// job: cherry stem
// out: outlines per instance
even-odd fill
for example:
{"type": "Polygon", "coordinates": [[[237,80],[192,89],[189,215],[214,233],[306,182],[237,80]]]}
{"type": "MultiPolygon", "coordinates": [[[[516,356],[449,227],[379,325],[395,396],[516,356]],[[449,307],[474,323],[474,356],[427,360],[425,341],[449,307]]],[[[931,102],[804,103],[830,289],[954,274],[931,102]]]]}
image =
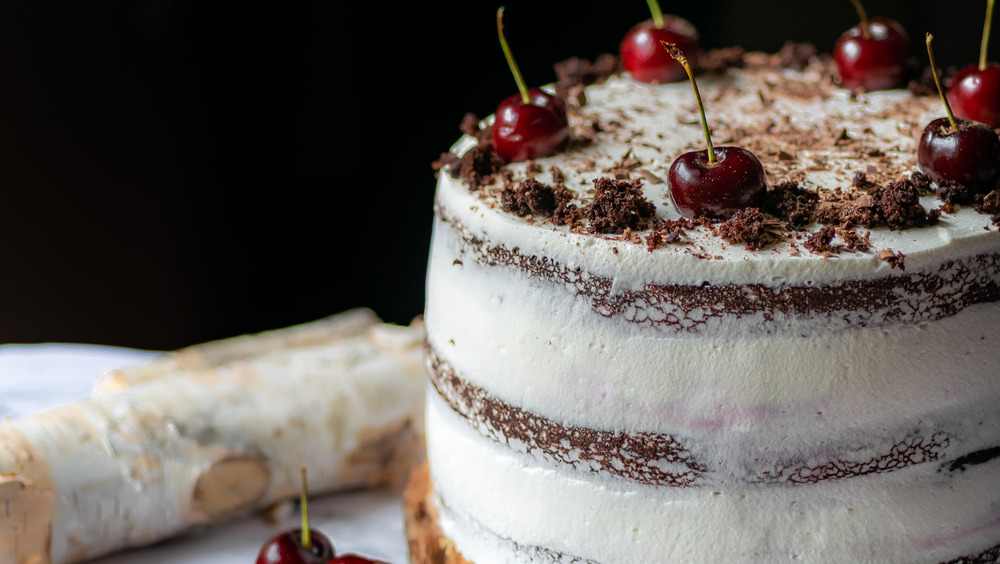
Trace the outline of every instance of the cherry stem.
{"type": "Polygon", "coordinates": [[[983,34],[979,64],[979,71],[985,71],[987,67],[987,51],[990,33],[991,31],[991,23],[993,11],[994,0],[987,0],[987,11],[983,34]]]}
{"type": "Polygon", "coordinates": [[[664,19],[659,5],[657,0],[647,0],[647,3],[652,16],[652,20],[654,25],[657,29],[664,29],[664,19]]]}
{"type": "Polygon", "coordinates": [[[933,78],[940,96],[945,106],[948,118],[951,126],[954,130],[958,129],[955,117],[948,101],[944,93],[937,70],[934,58],[932,46],[933,35],[927,32],[926,37],[926,42],[930,63],[933,78]]]}
{"type": "Polygon", "coordinates": [[[302,484],[300,504],[301,506],[302,531],[301,536],[303,548],[310,551],[312,547],[311,534],[308,519],[306,467],[301,467],[301,480],[302,484]]]}
{"type": "Polygon", "coordinates": [[[502,20],[504,11],[504,7],[500,7],[497,12],[497,27],[499,39],[503,52],[513,75],[523,102],[525,104],[529,104],[531,100],[525,83],[517,65],[512,55],[507,41],[503,32],[503,25],[502,20]]]}
{"type": "Polygon", "coordinates": [[[865,39],[871,39],[871,34],[869,26],[869,21],[865,10],[860,1],[861,0],[850,0],[858,14],[862,31],[862,34],[865,39]]]}
{"type": "Polygon", "coordinates": [[[698,105],[707,146],[708,164],[713,166],[718,161],[711,138],[709,128],[703,103],[691,66],[681,50],[676,44],[670,43],[665,41],[661,41],[661,45],[667,50],[671,57],[679,62],[685,70],[691,83],[698,105]]]}

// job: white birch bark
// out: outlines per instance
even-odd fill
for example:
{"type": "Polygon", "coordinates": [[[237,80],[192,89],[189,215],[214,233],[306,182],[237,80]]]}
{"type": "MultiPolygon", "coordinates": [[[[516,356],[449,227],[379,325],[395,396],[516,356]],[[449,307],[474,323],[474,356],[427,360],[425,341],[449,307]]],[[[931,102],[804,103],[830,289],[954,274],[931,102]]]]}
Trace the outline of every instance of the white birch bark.
{"type": "Polygon", "coordinates": [[[0,564],[58,564],[81,561],[121,549],[148,544],[202,524],[217,522],[297,495],[302,466],[308,469],[311,493],[374,485],[390,480],[423,455],[422,401],[425,383],[421,327],[379,326],[329,345],[301,348],[233,361],[216,368],[156,378],[44,414],[0,424],[0,564]]]}
{"type": "Polygon", "coordinates": [[[147,362],[110,371],[99,378],[94,390],[94,395],[113,392],[128,386],[159,378],[218,367],[228,363],[292,349],[330,345],[343,340],[361,335],[381,322],[371,309],[358,308],[300,325],[249,335],[244,335],[191,346],[159,355],[147,362]]]}

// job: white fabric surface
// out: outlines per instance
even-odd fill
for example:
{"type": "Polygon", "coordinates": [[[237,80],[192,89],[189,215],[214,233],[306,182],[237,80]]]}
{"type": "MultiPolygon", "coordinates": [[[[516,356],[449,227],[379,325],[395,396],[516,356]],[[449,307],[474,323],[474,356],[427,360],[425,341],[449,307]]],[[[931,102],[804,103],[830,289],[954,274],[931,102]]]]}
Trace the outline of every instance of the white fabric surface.
{"type": "MultiPolygon", "coordinates": [[[[110,347],[63,344],[0,345],[0,418],[29,416],[88,396],[98,374],[105,370],[149,357],[152,352],[110,347]]],[[[399,496],[388,492],[373,491],[338,495],[309,501],[311,526],[325,533],[332,539],[338,553],[358,553],[394,564],[406,563],[406,549],[399,496]]],[[[167,563],[204,564],[248,564],[254,562],[260,547],[272,534],[298,525],[297,511],[280,525],[271,527],[262,517],[252,516],[225,525],[209,528],[147,548],[134,550],[99,559],[93,564],[167,563]]]]}

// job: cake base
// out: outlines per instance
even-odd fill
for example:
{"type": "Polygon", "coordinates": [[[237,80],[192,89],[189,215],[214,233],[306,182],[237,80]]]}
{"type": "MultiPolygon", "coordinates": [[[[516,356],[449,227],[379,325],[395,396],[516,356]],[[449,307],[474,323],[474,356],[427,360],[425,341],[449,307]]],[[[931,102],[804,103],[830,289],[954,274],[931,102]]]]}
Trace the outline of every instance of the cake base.
{"type": "Polygon", "coordinates": [[[403,497],[404,522],[410,560],[411,564],[474,564],[462,557],[455,547],[452,541],[443,534],[438,523],[438,511],[433,498],[433,488],[429,478],[429,466],[425,463],[413,471],[403,497]]]}

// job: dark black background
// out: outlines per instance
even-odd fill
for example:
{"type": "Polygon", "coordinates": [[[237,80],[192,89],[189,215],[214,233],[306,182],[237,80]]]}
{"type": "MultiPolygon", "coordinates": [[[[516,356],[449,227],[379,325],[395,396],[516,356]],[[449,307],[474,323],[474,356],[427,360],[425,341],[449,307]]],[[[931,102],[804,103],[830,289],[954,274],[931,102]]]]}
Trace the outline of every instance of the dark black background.
{"type": "MultiPolygon", "coordinates": [[[[241,1],[102,0],[98,2],[16,2],[0,8],[0,342],[85,342],[163,349],[311,320],[349,307],[368,305],[389,321],[406,322],[421,311],[434,182],[430,163],[457,138],[459,121],[467,110],[484,116],[515,89],[495,37],[495,4],[457,0],[432,3],[241,1]]],[[[649,16],[644,1],[506,1],[506,32],[529,85],[553,81],[552,63],[576,55],[590,58],[614,50],[630,25],[649,16]]],[[[663,4],[664,11],[682,15],[698,25],[706,48],[737,44],[774,52],[788,39],[813,42],[828,52],[839,33],[857,22],[847,0],[829,2],[718,0],[663,4]]],[[[985,2],[867,1],[869,13],[898,18],[910,32],[919,55],[925,30],[934,32],[940,65],[965,65],[977,59],[985,2]]]]}

